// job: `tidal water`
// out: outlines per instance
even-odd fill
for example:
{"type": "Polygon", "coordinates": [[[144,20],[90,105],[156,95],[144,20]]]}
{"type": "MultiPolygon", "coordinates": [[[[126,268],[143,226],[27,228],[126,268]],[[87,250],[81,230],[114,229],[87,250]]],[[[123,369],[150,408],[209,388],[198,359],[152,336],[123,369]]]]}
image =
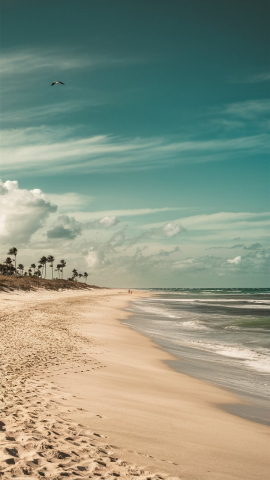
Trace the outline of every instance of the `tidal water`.
{"type": "Polygon", "coordinates": [[[151,296],[134,301],[128,310],[133,314],[124,323],[149,337],[158,345],[173,355],[175,359],[168,362],[172,368],[184,373],[207,381],[232,391],[246,401],[246,405],[237,404],[224,406],[227,411],[260,423],[270,424],[270,289],[150,289],[151,296]]]}

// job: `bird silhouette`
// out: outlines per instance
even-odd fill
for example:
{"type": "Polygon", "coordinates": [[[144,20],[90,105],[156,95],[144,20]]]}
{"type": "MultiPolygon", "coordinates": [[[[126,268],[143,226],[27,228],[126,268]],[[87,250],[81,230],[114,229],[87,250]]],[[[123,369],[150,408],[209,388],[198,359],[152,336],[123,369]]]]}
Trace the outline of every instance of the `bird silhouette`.
{"type": "Polygon", "coordinates": [[[60,84],[65,85],[63,82],[59,81],[55,81],[50,85],[52,86],[56,84],[60,84]]]}

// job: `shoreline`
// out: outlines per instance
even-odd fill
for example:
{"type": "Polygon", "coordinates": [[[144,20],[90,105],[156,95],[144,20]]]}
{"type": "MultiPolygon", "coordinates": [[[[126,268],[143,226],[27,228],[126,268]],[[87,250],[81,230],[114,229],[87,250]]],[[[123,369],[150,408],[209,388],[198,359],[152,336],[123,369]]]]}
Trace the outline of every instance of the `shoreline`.
{"type": "MultiPolygon", "coordinates": [[[[79,425],[87,431],[91,430],[91,440],[99,449],[97,442],[106,442],[125,464],[112,466],[118,468],[121,476],[131,477],[130,465],[144,465],[139,471],[139,476],[160,474],[178,476],[184,480],[244,479],[257,480],[266,478],[270,465],[267,455],[268,449],[269,428],[226,413],[219,407],[223,403],[239,403],[235,396],[223,389],[174,371],[164,361],[175,359],[162,350],[146,337],[121,323],[127,316],[126,305],[137,296],[144,296],[145,292],[134,291],[131,299],[124,290],[86,292],[67,292],[44,294],[23,294],[26,323],[28,310],[31,335],[40,335],[40,321],[34,322],[29,310],[37,313],[44,329],[57,337],[58,351],[53,339],[48,338],[48,342],[52,341],[51,358],[39,367],[33,363],[32,381],[41,381],[51,385],[57,396],[57,404],[50,404],[50,415],[60,416],[65,425],[79,425]]],[[[12,311],[9,320],[13,318],[17,303],[21,304],[22,294],[15,298],[10,294],[5,303],[12,311]]],[[[99,466],[100,475],[105,475],[110,466],[103,461],[106,466],[99,466]]],[[[44,387],[40,387],[40,393],[46,398],[44,387]]],[[[85,458],[83,465],[87,465],[85,458]]]]}
{"type": "MultiPolygon", "coordinates": [[[[174,344],[160,338],[156,335],[152,335],[147,331],[150,329],[143,330],[142,325],[145,314],[136,312],[136,302],[134,301],[135,309],[131,306],[127,308],[129,318],[129,322],[123,322],[123,324],[129,326],[132,330],[141,334],[150,340],[162,350],[168,353],[172,358],[164,362],[175,371],[196,379],[200,380],[224,390],[234,395],[238,401],[234,404],[219,406],[224,410],[241,418],[265,425],[270,426],[270,414],[269,397],[266,393],[259,392],[254,389],[246,388],[246,383],[241,389],[241,384],[237,384],[236,379],[233,383],[226,382],[226,374],[225,370],[229,371],[228,366],[222,370],[221,364],[216,371],[212,371],[213,365],[208,359],[204,359],[204,368],[198,370],[198,360],[193,362],[193,356],[197,357],[197,351],[196,347],[186,347],[182,345],[177,349],[174,344]]],[[[245,374],[245,370],[238,366],[233,366],[234,370],[240,379],[245,374]]],[[[147,298],[152,298],[152,295],[147,298]]]]}

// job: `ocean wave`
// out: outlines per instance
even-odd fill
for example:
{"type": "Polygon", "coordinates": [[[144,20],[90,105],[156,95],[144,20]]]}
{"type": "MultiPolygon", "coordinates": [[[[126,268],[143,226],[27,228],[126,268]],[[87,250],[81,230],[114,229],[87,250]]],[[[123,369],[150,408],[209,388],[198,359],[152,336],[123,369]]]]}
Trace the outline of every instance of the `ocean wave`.
{"type": "Polygon", "coordinates": [[[169,318],[181,318],[181,315],[176,315],[172,313],[171,312],[169,309],[165,309],[156,307],[148,306],[143,305],[143,306],[137,304],[136,307],[136,309],[141,311],[145,314],[153,314],[169,318]]]}
{"type": "Polygon", "coordinates": [[[248,366],[257,371],[263,373],[270,373],[270,363],[269,358],[266,358],[262,359],[258,359],[251,361],[247,361],[248,366]]]}
{"type": "Polygon", "coordinates": [[[194,320],[189,320],[191,321],[177,322],[179,323],[177,324],[186,329],[197,330],[209,330],[209,328],[201,323],[200,321],[194,320]]]}
{"type": "Polygon", "coordinates": [[[269,346],[268,334],[270,326],[267,309],[270,305],[269,297],[260,298],[256,297],[242,298],[224,298],[220,293],[214,298],[210,298],[209,293],[202,298],[195,298],[196,293],[189,298],[167,296],[162,294],[158,297],[153,297],[134,302],[132,308],[133,313],[138,314],[138,319],[142,316],[137,325],[140,331],[168,345],[172,345],[174,350],[181,352],[181,348],[192,348],[196,359],[200,361],[205,355],[218,364],[227,364],[229,370],[233,365],[249,370],[251,375],[253,370],[263,375],[270,373],[269,346]]]}
{"type": "Polygon", "coordinates": [[[180,299],[176,298],[170,299],[166,298],[166,299],[161,298],[161,299],[156,298],[155,297],[154,302],[169,302],[190,303],[194,302],[206,304],[207,303],[214,303],[219,306],[219,301],[221,304],[226,303],[243,303],[247,306],[254,304],[255,305],[263,305],[270,306],[270,300],[239,299],[228,299],[222,298],[218,297],[220,298],[206,298],[202,299],[196,298],[188,298],[183,299],[183,298],[180,299]]]}
{"type": "Polygon", "coordinates": [[[235,359],[244,361],[245,365],[259,372],[270,373],[270,367],[269,354],[265,353],[257,352],[250,349],[237,346],[226,345],[222,345],[204,344],[200,343],[201,349],[203,346],[208,350],[213,351],[217,354],[235,359]]]}

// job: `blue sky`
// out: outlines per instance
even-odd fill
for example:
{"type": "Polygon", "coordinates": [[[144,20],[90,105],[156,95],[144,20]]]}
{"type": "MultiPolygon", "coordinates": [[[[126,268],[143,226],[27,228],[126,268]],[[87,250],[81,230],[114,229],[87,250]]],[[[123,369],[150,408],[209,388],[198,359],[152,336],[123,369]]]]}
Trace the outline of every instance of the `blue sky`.
{"type": "Polygon", "coordinates": [[[158,287],[237,286],[269,286],[269,243],[266,236],[269,223],[269,122],[270,101],[269,28],[270,6],[268,1],[173,1],[75,0],[36,2],[2,1],[1,56],[2,121],[1,125],[2,171],[2,251],[14,245],[19,249],[21,261],[27,266],[44,254],[66,259],[70,270],[75,267],[88,273],[92,282],[110,286],[158,287]],[[66,84],[51,86],[53,80],[61,80],[66,84]]]}

